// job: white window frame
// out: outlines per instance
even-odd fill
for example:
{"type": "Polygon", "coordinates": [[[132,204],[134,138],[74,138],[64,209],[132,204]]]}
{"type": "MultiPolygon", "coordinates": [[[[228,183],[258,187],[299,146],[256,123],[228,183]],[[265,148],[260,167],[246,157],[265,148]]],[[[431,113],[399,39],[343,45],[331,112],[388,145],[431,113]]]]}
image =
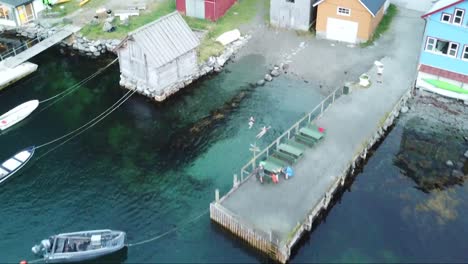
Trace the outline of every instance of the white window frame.
{"type": "Polygon", "coordinates": [[[468,57],[468,45],[465,45],[463,51],[461,58],[463,60],[468,61],[468,58],[465,57],[466,54],[467,56],[468,57]]]}
{"type": "Polygon", "coordinates": [[[457,43],[451,42],[449,42],[449,44],[448,48],[447,53],[446,55],[453,58],[457,58],[459,46],[461,46],[457,43]],[[452,57],[452,55],[450,55],[451,50],[452,52],[453,50],[452,46],[456,44],[455,53],[452,57]]]}
{"type": "Polygon", "coordinates": [[[444,23],[451,23],[452,19],[452,15],[446,13],[442,13],[441,18],[441,22],[444,23]],[[444,21],[444,16],[448,16],[449,17],[449,21],[444,21]]]}
{"type": "Polygon", "coordinates": [[[337,14],[343,16],[351,16],[351,9],[349,8],[342,7],[338,6],[337,9],[337,14]]]}
{"type": "Polygon", "coordinates": [[[435,48],[436,48],[437,40],[436,38],[428,37],[426,42],[425,51],[434,52],[435,48]],[[431,39],[432,40],[435,41],[431,44],[429,43],[431,39]],[[428,49],[429,45],[432,45],[432,49],[428,49]]]}
{"type": "Polygon", "coordinates": [[[465,10],[459,9],[455,9],[452,22],[455,25],[459,25],[460,27],[463,23],[465,12],[465,10]],[[459,11],[463,12],[462,13],[461,17],[456,15],[456,13],[459,11]],[[455,20],[457,18],[458,18],[460,19],[460,23],[456,23],[455,20]]]}

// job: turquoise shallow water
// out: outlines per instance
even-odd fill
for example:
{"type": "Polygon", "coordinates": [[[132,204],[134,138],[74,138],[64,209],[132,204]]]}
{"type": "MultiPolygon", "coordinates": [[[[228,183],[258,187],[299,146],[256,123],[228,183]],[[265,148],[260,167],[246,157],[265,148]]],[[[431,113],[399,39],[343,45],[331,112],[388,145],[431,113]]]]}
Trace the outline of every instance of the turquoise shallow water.
{"type": "MultiPolygon", "coordinates": [[[[52,234],[80,230],[103,228],[119,229],[128,232],[128,242],[134,243],[163,233],[206,211],[217,187],[224,194],[232,185],[232,177],[252,155],[248,149],[262,125],[272,125],[272,130],[256,144],[265,146],[321,100],[322,96],[309,84],[284,76],[260,88],[252,88],[249,84],[262,77],[267,68],[261,55],[249,55],[227,66],[224,72],[198,82],[162,104],[156,104],[140,96],[134,96],[118,110],[89,131],[43,158],[36,159],[48,149],[41,149],[27,167],[0,186],[2,206],[0,213],[0,262],[17,262],[21,259],[33,259],[30,249],[33,244],[52,234]],[[249,131],[247,122],[250,115],[256,118],[255,128],[249,131]],[[240,104],[232,98],[241,98],[240,104]]],[[[467,188],[459,185],[451,190],[435,194],[425,194],[414,188],[414,183],[402,174],[394,162],[403,129],[398,124],[366,166],[363,172],[327,218],[299,248],[291,262],[408,261],[468,261],[466,253],[466,198],[467,188]],[[434,197],[452,211],[439,213],[423,206],[434,197]]],[[[36,114],[11,131],[0,136],[0,161],[5,159],[20,149],[30,145],[43,143],[78,127],[100,113],[125,93],[118,86],[118,67],[114,66],[71,96],[42,112],[36,114]]],[[[268,261],[222,231],[204,215],[195,223],[154,242],[130,248],[124,262],[263,262],[268,261]]],[[[34,98],[44,99],[88,76],[108,62],[75,57],[63,59],[56,50],[51,50],[33,59],[40,69],[27,79],[0,93],[0,113],[26,100],[34,98]]]]}

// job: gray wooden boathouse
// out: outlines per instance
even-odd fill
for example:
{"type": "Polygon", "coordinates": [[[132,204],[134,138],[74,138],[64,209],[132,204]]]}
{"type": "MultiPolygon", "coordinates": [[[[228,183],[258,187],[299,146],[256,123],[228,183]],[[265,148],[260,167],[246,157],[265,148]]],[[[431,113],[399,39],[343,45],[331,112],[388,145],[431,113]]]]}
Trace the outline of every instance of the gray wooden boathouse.
{"type": "Polygon", "coordinates": [[[146,96],[153,98],[157,101],[162,101],[169,96],[185,86],[184,83],[191,79],[191,76],[197,73],[198,69],[196,48],[200,45],[200,41],[178,12],[173,12],[128,34],[128,36],[115,48],[119,58],[120,70],[120,85],[130,89],[135,89],[140,93],[146,96]]]}

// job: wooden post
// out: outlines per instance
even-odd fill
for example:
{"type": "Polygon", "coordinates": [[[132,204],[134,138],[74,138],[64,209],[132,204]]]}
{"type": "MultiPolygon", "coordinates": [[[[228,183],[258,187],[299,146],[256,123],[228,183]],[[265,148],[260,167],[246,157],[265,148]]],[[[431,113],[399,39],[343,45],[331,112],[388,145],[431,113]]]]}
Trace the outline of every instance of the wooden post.
{"type": "Polygon", "coordinates": [[[16,49],[14,47],[13,50],[14,56],[16,56],[16,49]]]}
{"type": "Polygon", "coordinates": [[[216,203],[219,203],[219,189],[216,189],[215,192],[215,199],[216,203]]]}
{"type": "Polygon", "coordinates": [[[239,175],[235,174],[233,176],[233,188],[237,188],[239,184],[238,180],[238,176],[239,175]]]}

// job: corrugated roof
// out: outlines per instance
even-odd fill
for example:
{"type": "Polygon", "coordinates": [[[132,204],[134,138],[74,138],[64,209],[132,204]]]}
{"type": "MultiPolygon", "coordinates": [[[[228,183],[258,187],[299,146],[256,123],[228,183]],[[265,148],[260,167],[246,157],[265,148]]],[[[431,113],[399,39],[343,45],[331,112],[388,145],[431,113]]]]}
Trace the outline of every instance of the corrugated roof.
{"type": "Polygon", "coordinates": [[[33,0],[1,0],[0,3],[4,3],[15,7],[23,5],[29,3],[33,2],[33,0]]]}
{"type": "Polygon", "coordinates": [[[463,0],[440,0],[434,4],[428,12],[424,15],[421,17],[427,17],[425,16],[431,15],[438,12],[443,10],[453,5],[463,2],[463,0]]]}
{"type": "Polygon", "coordinates": [[[131,39],[142,48],[144,52],[152,61],[152,66],[159,67],[164,65],[174,60],[180,56],[194,49],[199,46],[200,42],[198,38],[190,28],[180,14],[176,11],[150,23],[128,34],[128,36],[124,41],[131,39]]]}

